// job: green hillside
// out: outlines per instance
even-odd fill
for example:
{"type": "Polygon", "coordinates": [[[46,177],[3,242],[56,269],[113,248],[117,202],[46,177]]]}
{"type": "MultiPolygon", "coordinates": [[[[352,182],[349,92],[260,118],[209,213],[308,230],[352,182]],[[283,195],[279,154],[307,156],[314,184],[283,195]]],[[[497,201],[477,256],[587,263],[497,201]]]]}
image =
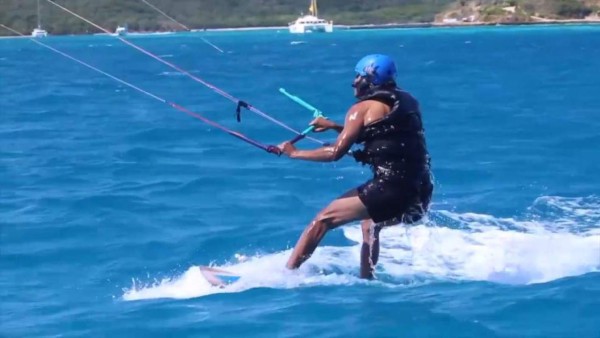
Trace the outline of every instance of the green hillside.
{"type": "MultiPolygon", "coordinates": [[[[486,11],[488,20],[499,20],[507,14],[500,7],[513,3],[518,4],[519,9],[518,13],[525,19],[536,13],[548,18],[581,18],[597,11],[600,0],[514,0],[506,1],[484,0],[473,1],[433,0],[379,0],[375,1],[355,0],[319,0],[319,16],[343,25],[421,22],[433,22],[441,14],[451,12],[456,16],[461,16],[467,7],[479,12],[486,11]]],[[[208,28],[262,26],[285,26],[302,12],[308,12],[309,1],[299,0],[147,0],[191,28],[208,28]]],[[[152,31],[175,30],[181,29],[140,0],[56,0],[56,2],[113,31],[118,25],[127,23],[131,31],[152,31]]],[[[51,34],[68,34],[95,33],[99,31],[88,24],[52,5],[45,0],[40,0],[42,25],[51,34]]],[[[36,0],[0,0],[0,22],[27,34],[36,26],[36,0]]],[[[0,29],[1,35],[11,35],[7,31],[0,29]]]]}

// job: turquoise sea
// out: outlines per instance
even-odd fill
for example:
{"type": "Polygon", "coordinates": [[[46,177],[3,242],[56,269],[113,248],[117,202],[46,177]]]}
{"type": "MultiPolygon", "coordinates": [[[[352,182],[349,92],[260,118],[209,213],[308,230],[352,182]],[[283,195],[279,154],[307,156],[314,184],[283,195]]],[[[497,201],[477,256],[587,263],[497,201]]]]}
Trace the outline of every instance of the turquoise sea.
{"type": "MultiPolygon", "coordinates": [[[[376,282],[357,278],[361,235],[358,223],[331,231],[311,259],[296,272],[283,268],[293,245],[313,216],[336,196],[369,178],[370,171],[349,158],[333,163],[302,162],[269,154],[95,71],[25,39],[0,39],[0,337],[17,337],[600,337],[600,60],[600,26],[566,26],[338,31],[331,34],[290,35],[286,31],[218,32],[130,36],[126,39],[300,131],[311,120],[311,113],[277,92],[280,86],[314,105],[339,122],[353,101],[351,84],[355,62],[367,53],[390,53],[398,62],[400,86],[414,94],[421,103],[436,182],[430,215],[421,224],[384,230],[376,282]],[[199,265],[213,265],[241,274],[240,281],[222,289],[210,287],[199,272],[199,265]],[[204,42],[203,38],[225,50],[223,54],[204,42]]],[[[50,36],[40,41],[158,96],[269,145],[294,137],[294,133],[244,109],[240,122],[235,121],[235,104],[203,85],[111,36],[50,36]]],[[[315,138],[331,142],[336,134],[312,134],[315,138]]],[[[297,146],[308,149],[320,144],[304,139],[297,146]]]]}

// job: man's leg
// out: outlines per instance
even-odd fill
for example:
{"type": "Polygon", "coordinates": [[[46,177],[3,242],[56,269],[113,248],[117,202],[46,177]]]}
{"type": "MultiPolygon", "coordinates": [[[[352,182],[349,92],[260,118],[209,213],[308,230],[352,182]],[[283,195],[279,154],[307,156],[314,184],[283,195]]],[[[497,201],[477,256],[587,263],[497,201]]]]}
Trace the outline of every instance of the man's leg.
{"type": "Polygon", "coordinates": [[[380,249],[380,241],[379,239],[381,230],[385,227],[397,225],[401,223],[397,217],[383,222],[375,223],[370,219],[363,220],[361,223],[363,238],[363,243],[361,249],[361,263],[360,278],[373,279],[375,266],[377,265],[380,249]]]}
{"type": "Polygon", "coordinates": [[[327,231],[350,222],[368,218],[368,213],[366,208],[359,198],[356,189],[352,189],[341,196],[332,202],[315,217],[315,218],[306,228],[299,239],[286,265],[290,269],[296,269],[305,261],[309,258],[317,247],[319,243],[325,235],[327,231]]]}
{"type": "Polygon", "coordinates": [[[379,252],[379,235],[381,228],[376,225],[371,219],[366,219],[361,222],[361,225],[363,237],[363,241],[361,249],[360,274],[360,278],[373,279],[373,273],[378,260],[379,252]]]}

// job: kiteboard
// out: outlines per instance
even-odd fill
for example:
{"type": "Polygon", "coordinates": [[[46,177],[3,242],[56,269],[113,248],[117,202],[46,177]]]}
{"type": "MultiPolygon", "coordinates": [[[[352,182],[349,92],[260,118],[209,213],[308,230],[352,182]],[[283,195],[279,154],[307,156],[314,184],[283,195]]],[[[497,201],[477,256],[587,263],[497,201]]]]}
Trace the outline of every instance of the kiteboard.
{"type": "Polygon", "coordinates": [[[241,276],[235,274],[226,270],[218,269],[206,266],[200,266],[200,270],[203,276],[211,285],[220,287],[224,287],[235,282],[239,280],[241,276]]]}

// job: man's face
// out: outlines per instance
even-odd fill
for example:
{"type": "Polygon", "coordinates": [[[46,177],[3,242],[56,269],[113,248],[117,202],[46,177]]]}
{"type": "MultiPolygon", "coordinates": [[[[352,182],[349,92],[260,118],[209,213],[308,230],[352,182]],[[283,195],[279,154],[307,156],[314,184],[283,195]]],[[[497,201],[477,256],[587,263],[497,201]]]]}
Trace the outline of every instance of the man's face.
{"type": "Polygon", "coordinates": [[[356,74],[355,78],[352,84],[352,86],[354,89],[354,96],[357,97],[361,96],[368,87],[367,82],[366,84],[366,79],[358,74],[356,74]]]}

